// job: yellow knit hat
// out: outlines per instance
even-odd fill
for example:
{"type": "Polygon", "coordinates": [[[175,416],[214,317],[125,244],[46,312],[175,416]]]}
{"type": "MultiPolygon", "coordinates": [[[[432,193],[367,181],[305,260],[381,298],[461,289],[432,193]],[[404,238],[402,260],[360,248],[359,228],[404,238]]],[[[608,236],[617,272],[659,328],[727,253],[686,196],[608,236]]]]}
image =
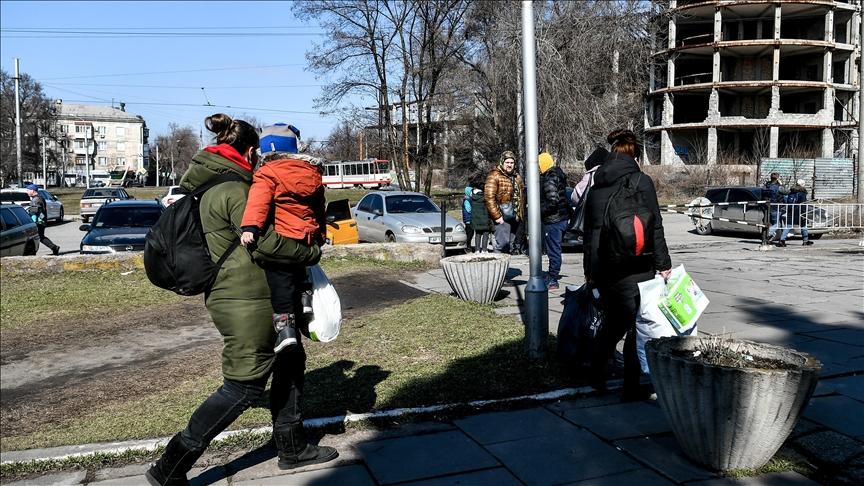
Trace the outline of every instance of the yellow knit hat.
{"type": "Polygon", "coordinates": [[[539,155],[538,161],[540,172],[541,174],[546,172],[553,167],[555,163],[553,157],[548,152],[544,152],[539,155]]]}

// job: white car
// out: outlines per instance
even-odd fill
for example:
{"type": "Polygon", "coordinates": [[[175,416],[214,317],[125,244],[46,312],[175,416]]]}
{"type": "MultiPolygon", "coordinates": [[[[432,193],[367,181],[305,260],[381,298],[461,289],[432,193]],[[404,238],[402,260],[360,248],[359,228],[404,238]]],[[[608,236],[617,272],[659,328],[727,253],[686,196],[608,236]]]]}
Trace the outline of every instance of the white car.
{"type": "Polygon", "coordinates": [[[175,185],[168,188],[168,191],[165,196],[161,199],[161,203],[164,207],[168,207],[173,203],[185,196],[180,187],[175,185]]]}
{"type": "MultiPolygon", "coordinates": [[[[39,189],[37,193],[45,200],[47,212],[47,221],[53,220],[58,222],[62,222],[65,214],[64,208],[62,202],[45,189],[39,189]]],[[[0,192],[0,202],[15,204],[27,208],[30,203],[30,198],[27,193],[27,189],[2,189],[0,192]]]]}
{"type": "MultiPolygon", "coordinates": [[[[364,196],[352,211],[357,224],[360,241],[375,242],[400,242],[441,244],[441,209],[424,194],[413,192],[391,191],[372,191],[364,196]]],[[[467,237],[464,225],[452,217],[445,215],[445,247],[449,250],[465,249],[467,245],[467,237]]]]}

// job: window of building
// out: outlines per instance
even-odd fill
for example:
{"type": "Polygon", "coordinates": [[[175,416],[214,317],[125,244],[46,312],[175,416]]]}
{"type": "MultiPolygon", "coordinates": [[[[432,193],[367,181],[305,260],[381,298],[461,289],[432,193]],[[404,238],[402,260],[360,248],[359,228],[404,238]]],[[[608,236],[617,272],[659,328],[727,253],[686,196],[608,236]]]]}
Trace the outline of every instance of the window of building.
{"type": "Polygon", "coordinates": [[[75,140],[75,148],[78,149],[83,149],[85,148],[84,141],[85,140],[75,140]]]}
{"type": "Polygon", "coordinates": [[[98,126],[96,129],[99,135],[100,135],[104,136],[106,133],[106,127],[104,126],[98,126]]]}
{"type": "Polygon", "coordinates": [[[125,142],[117,142],[117,147],[116,147],[118,151],[125,151],[125,142]]]}
{"type": "Polygon", "coordinates": [[[108,157],[98,157],[97,161],[99,166],[106,166],[108,165],[107,158],[108,157]]]}
{"type": "Polygon", "coordinates": [[[61,124],[59,125],[60,131],[61,133],[65,134],[69,133],[69,126],[65,124],[61,124]]]}
{"type": "Polygon", "coordinates": [[[117,157],[116,159],[117,165],[126,165],[126,161],[125,157],[117,157]]]}
{"type": "Polygon", "coordinates": [[[85,163],[85,157],[83,156],[76,156],[75,161],[77,166],[78,165],[84,165],[85,163]]]}
{"type": "Polygon", "coordinates": [[[126,133],[126,131],[125,127],[116,127],[116,136],[119,137],[125,137],[126,133]]]}
{"type": "Polygon", "coordinates": [[[75,125],[75,133],[85,133],[87,127],[83,125],[75,125]]]}
{"type": "Polygon", "coordinates": [[[107,145],[108,145],[106,141],[99,141],[98,144],[98,148],[100,151],[104,151],[107,150],[107,145]]]}

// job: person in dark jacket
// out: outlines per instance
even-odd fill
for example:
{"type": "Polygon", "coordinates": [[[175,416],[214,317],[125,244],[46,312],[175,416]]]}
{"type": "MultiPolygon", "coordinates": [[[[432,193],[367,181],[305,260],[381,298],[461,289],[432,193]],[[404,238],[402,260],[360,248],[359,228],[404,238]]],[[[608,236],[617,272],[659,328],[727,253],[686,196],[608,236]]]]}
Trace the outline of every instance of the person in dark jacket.
{"type": "Polygon", "coordinates": [[[800,205],[806,203],[807,199],[807,190],[804,186],[806,181],[799,179],[790,189],[790,193],[786,197],[787,208],[786,213],[786,221],[778,242],[777,246],[785,247],[788,236],[795,225],[799,225],[804,246],[813,245],[813,242],[809,238],[809,233],[806,224],[806,219],[800,205]]]}
{"type": "MultiPolygon", "coordinates": [[[[276,333],[272,325],[272,308],[266,274],[256,261],[280,262],[301,257],[315,263],[321,258],[318,244],[307,244],[279,235],[270,223],[261,232],[254,252],[238,248],[228,256],[205,299],[205,305],[215,326],[223,336],[222,363],[223,384],[193,412],[185,429],[172,437],[160,458],[144,474],[151,485],[188,485],[186,474],[215,437],[264,396],[270,377],[269,401],[279,469],[287,469],[329,461],[339,456],[334,448],[310,444],[304,431],[300,402],[303,389],[306,356],[302,343],[278,354],[273,353],[276,333]]],[[[225,114],[216,114],[205,119],[206,128],[216,135],[216,145],[206,147],[195,155],[179,185],[190,192],[221,174],[233,173],[243,180],[224,182],[204,193],[200,200],[199,211],[208,249],[215,263],[238,238],[257,155],[259,137],[254,127],[241,120],[233,120],[225,114]]]]}
{"type": "Polygon", "coordinates": [[[472,222],[472,214],[471,197],[475,186],[470,182],[464,189],[463,201],[461,205],[462,217],[466,235],[466,248],[469,252],[472,248],[472,240],[475,231],[472,222]]]}
{"type": "Polygon", "coordinates": [[[53,243],[50,239],[45,236],[45,230],[47,222],[47,206],[45,200],[38,194],[38,186],[29,183],[26,187],[27,193],[30,198],[30,203],[27,209],[28,213],[36,224],[41,244],[45,245],[52,250],[53,255],[58,255],[60,250],[59,246],[53,243]]]}
{"type": "Polygon", "coordinates": [[[785,188],[780,178],[780,174],[776,172],[772,172],[764,186],[768,194],[768,198],[771,204],[771,208],[769,213],[770,221],[770,226],[768,232],[770,242],[776,240],[779,235],[778,230],[779,224],[782,217],[781,206],[785,201],[785,196],[790,193],[789,189],[785,188]]]}
{"type": "Polygon", "coordinates": [[[494,230],[494,225],[486,208],[482,182],[475,182],[470,186],[473,188],[470,200],[472,220],[472,226],[475,232],[474,237],[474,251],[478,253],[488,251],[488,246],[490,235],[494,230]]]}
{"type": "Polygon", "coordinates": [[[638,143],[635,134],[628,130],[615,130],[606,138],[611,145],[611,153],[595,173],[594,184],[588,194],[585,206],[584,270],[586,281],[598,288],[605,318],[597,336],[592,362],[590,385],[599,390],[605,390],[607,375],[606,365],[620,339],[626,335],[624,347],[624,383],[622,400],[628,401],[648,398],[650,392],[639,389],[639,380],[641,372],[636,349],[635,323],[640,301],[638,283],[654,278],[656,271],[667,279],[671,271],[671,262],[666,243],[654,184],[650,177],[641,173],[635,158],[638,150],[638,143]],[[646,252],[623,263],[612,263],[600,244],[608,202],[629,176],[634,182],[639,174],[636,191],[641,193],[654,217],[653,240],[646,242],[646,252]]]}
{"type": "Polygon", "coordinates": [[[567,231],[571,216],[570,199],[566,196],[567,181],[566,176],[561,168],[557,166],[551,154],[544,152],[539,155],[538,160],[540,175],[540,209],[547,254],[549,259],[549,267],[546,278],[547,290],[558,290],[561,264],[561,245],[563,234],[567,231]]]}

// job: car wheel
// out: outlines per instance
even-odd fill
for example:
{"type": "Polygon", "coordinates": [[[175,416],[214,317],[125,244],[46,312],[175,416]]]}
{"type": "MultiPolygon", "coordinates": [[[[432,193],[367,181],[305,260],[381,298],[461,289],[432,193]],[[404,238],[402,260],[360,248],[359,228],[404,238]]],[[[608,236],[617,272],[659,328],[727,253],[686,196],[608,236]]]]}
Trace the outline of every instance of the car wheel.
{"type": "Polygon", "coordinates": [[[37,251],[37,248],[35,242],[31,240],[25,246],[23,255],[26,256],[31,256],[36,255],[37,251]]]}
{"type": "Polygon", "coordinates": [[[64,209],[65,208],[61,207],[59,216],[58,221],[58,222],[62,223],[64,221],[65,213],[64,209]]]}
{"type": "Polygon", "coordinates": [[[817,240],[823,237],[823,233],[815,233],[813,234],[809,234],[808,238],[811,240],[817,240]]]}
{"type": "Polygon", "coordinates": [[[702,235],[708,235],[712,233],[711,219],[703,219],[695,216],[700,216],[709,218],[714,216],[714,207],[708,205],[711,205],[711,201],[704,197],[700,197],[690,202],[690,205],[699,206],[703,207],[691,207],[689,211],[694,228],[697,234],[702,235]]]}
{"type": "Polygon", "coordinates": [[[703,223],[697,223],[695,226],[695,231],[700,235],[710,235],[712,232],[711,221],[707,221],[703,223]]]}
{"type": "Polygon", "coordinates": [[[82,221],[85,225],[86,224],[89,222],[90,217],[88,216],[82,216],[82,221]]]}
{"type": "Polygon", "coordinates": [[[396,242],[396,238],[394,234],[390,232],[388,232],[385,236],[387,242],[392,243],[396,242]]]}

